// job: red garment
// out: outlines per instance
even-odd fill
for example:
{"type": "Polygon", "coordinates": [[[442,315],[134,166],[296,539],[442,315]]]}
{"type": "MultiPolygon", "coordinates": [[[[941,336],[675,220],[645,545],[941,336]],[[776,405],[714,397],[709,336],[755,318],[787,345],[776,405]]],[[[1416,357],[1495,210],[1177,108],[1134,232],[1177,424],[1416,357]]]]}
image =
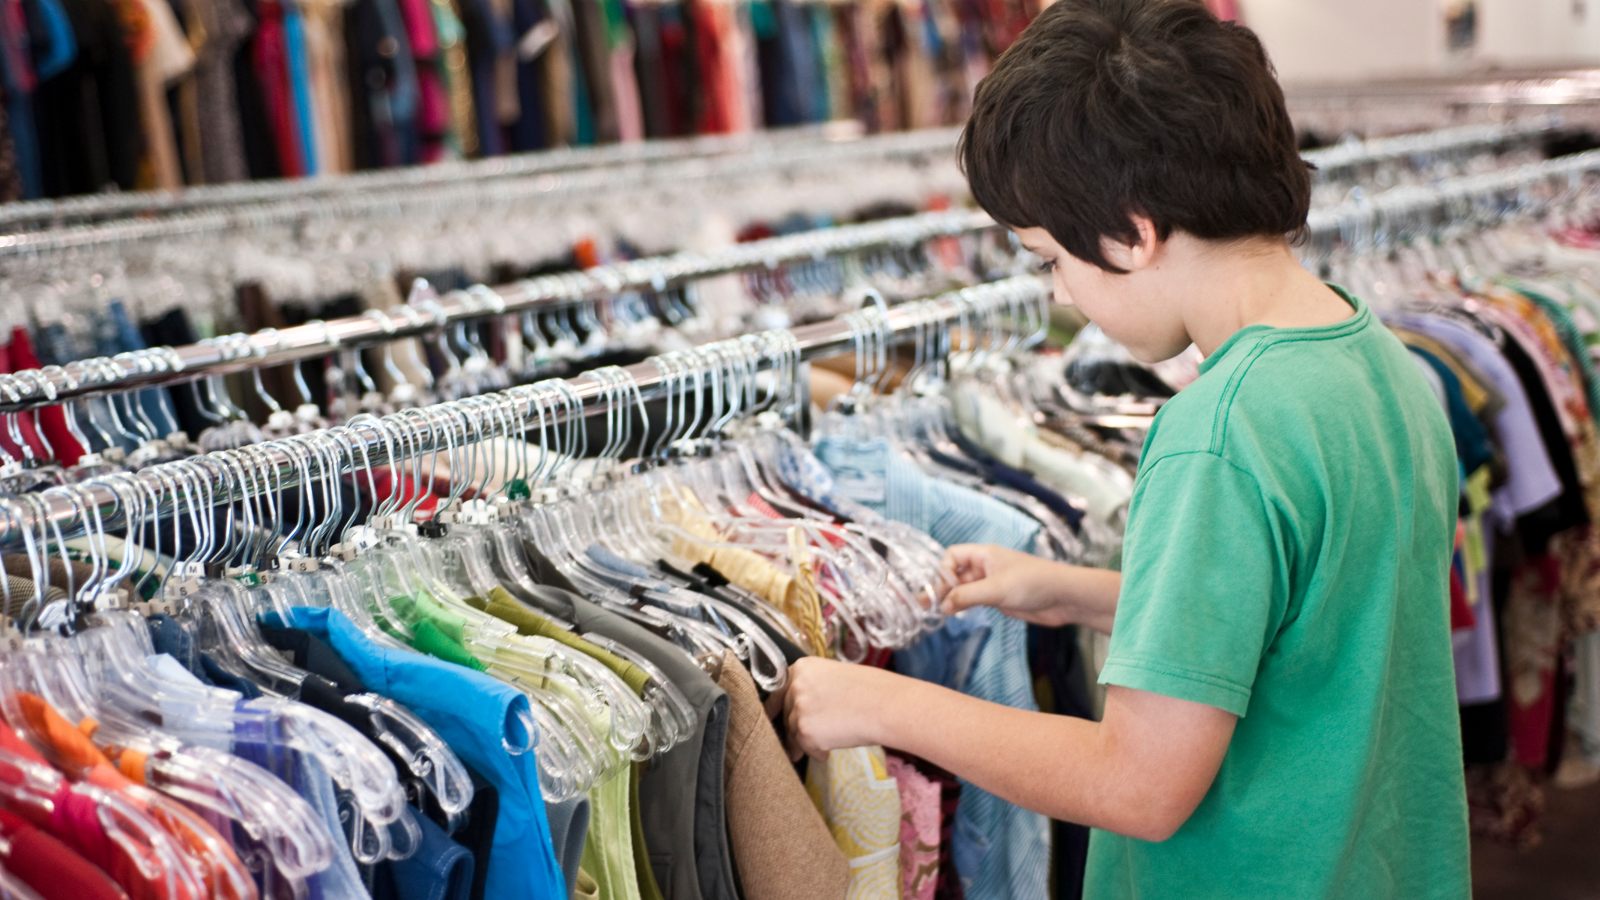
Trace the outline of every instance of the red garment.
{"type": "Polygon", "coordinates": [[[252,50],[252,62],[261,90],[267,121],[280,162],[283,177],[297,177],[305,174],[305,163],[301,157],[297,123],[293,105],[288,59],[287,34],[284,20],[285,12],[279,0],[263,0],[258,7],[259,22],[252,50]]]}
{"type": "MultiPolygon", "coordinates": [[[[54,458],[64,466],[75,465],[85,452],[67,427],[64,409],[57,404],[40,409],[36,414],[37,423],[54,454],[54,458]]],[[[33,347],[31,335],[25,328],[17,327],[12,330],[10,344],[4,349],[5,357],[0,359],[0,371],[12,373],[41,368],[42,364],[33,347]]],[[[34,426],[35,416],[22,416],[20,423],[26,437],[34,426]]],[[[29,438],[30,443],[36,443],[36,438],[29,438]]]]}
{"type": "MultiPolygon", "coordinates": [[[[147,815],[174,840],[187,866],[203,880],[203,896],[225,900],[256,900],[257,892],[229,841],[196,814],[175,801],[139,785],[117,768],[92,740],[97,723],[89,719],[74,725],[42,697],[20,692],[14,697],[34,739],[44,745],[70,776],[120,795],[147,815]]],[[[179,896],[188,896],[187,891],[180,891],[179,896]]]]}
{"type": "Polygon", "coordinates": [[[396,502],[399,506],[404,506],[420,494],[421,498],[417,506],[417,518],[424,520],[431,519],[441,500],[435,493],[427,492],[409,476],[402,476],[397,487],[394,470],[387,467],[379,467],[374,470],[370,485],[365,472],[352,476],[356,489],[364,494],[375,492],[369,499],[378,502],[386,501],[398,490],[399,496],[396,502]]]}
{"type": "Polygon", "coordinates": [[[1557,557],[1549,553],[1526,560],[1513,575],[1501,627],[1508,636],[1508,720],[1514,760],[1535,771],[1543,771],[1550,761],[1552,724],[1556,713],[1556,676],[1560,658],[1562,567],[1557,557]]]}
{"type": "Polygon", "coordinates": [[[0,810],[0,832],[9,844],[9,854],[0,859],[0,864],[46,900],[128,900],[127,894],[102,871],[60,840],[35,827],[16,815],[0,810]]]}
{"type": "MultiPolygon", "coordinates": [[[[156,881],[143,875],[135,858],[108,836],[95,800],[73,790],[64,780],[60,790],[52,799],[53,810],[48,817],[33,823],[64,843],[80,856],[106,874],[135,900],[166,900],[168,894],[156,881]]],[[[0,721],[0,749],[16,757],[48,767],[48,761],[7,723],[0,721]]],[[[0,765],[0,778],[10,775],[16,771],[0,765]]]]}
{"type": "Polygon", "coordinates": [[[1459,570],[1452,566],[1450,581],[1450,618],[1452,631],[1469,631],[1476,626],[1475,617],[1468,602],[1464,582],[1459,570]]]}
{"type": "Polygon", "coordinates": [[[693,133],[692,104],[691,96],[698,91],[688,75],[689,31],[681,16],[665,16],[660,23],[660,61],[656,71],[649,73],[648,78],[659,81],[667,102],[665,112],[666,133],[658,137],[686,136],[693,133]]]}
{"type": "Polygon", "coordinates": [[[731,133],[734,123],[735,86],[731,81],[733,75],[723,64],[725,56],[722,34],[718,19],[718,8],[712,3],[697,2],[691,6],[694,34],[694,48],[699,75],[702,104],[696,130],[701,134],[716,134],[731,133]]]}

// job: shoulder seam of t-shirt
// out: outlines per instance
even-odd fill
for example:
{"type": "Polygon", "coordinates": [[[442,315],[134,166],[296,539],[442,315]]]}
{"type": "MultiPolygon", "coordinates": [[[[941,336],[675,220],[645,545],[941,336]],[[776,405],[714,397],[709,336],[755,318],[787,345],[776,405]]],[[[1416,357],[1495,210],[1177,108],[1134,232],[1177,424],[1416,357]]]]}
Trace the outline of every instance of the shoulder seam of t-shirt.
{"type": "MultiPolygon", "coordinates": [[[[1210,457],[1222,463],[1249,482],[1262,506],[1264,514],[1270,515],[1277,506],[1275,500],[1262,486],[1260,481],[1252,471],[1228,459],[1223,453],[1209,450],[1180,450],[1163,454],[1141,465],[1141,475],[1134,491],[1135,498],[1142,493],[1149,480],[1146,476],[1162,462],[1173,459],[1192,456],[1203,456],[1210,457]]],[[[1292,521],[1287,523],[1289,530],[1288,539],[1298,545],[1301,539],[1297,526],[1292,521]]]]}
{"type": "Polygon", "coordinates": [[[1328,333],[1314,334],[1275,334],[1270,331],[1255,338],[1257,343],[1249,352],[1249,357],[1235,369],[1217,402],[1218,406],[1214,414],[1212,434],[1212,452],[1221,454],[1225,445],[1228,421],[1234,400],[1246,376],[1255,363],[1270,349],[1294,343],[1321,342],[1356,336],[1367,330],[1367,325],[1359,313],[1351,319],[1333,326],[1335,330],[1328,333]]]}
{"type": "MultiPolygon", "coordinates": [[[[1149,461],[1143,466],[1143,473],[1147,474],[1164,461],[1193,456],[1203,456],[1210,457],[1222,463],[1250,481],[1261,498],[1265,501],[1266,495],[1255,475],[1251,471],[1228,459],[1221,451],[1209,449],[1192,449],[1190,450],[1178,450],[1165,453],[1149,461]]],[[[1145,479],[1140,480],[1147,483],[1145,479]]]]}

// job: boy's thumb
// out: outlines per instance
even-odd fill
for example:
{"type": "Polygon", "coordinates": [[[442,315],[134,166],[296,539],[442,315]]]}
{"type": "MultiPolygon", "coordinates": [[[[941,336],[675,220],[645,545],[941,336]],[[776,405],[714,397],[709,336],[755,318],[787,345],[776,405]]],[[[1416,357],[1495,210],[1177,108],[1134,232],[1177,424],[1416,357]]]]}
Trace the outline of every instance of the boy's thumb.
{"type": "Polygon", "coordinates": [[[958,585],[947,593],[942,604],[942,609],[945,614],[949,615],[974,606],[988,605],[989,601],[988,579],[958,585]]]}

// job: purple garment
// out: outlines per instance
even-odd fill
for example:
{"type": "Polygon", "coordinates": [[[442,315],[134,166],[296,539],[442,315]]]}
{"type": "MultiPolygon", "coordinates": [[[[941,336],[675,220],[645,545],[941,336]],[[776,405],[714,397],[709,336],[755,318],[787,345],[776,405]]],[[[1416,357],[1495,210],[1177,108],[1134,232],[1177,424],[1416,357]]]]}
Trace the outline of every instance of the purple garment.
{"type": "MultiPolygon", "coordinates": [[[[1524,389],[1509,362],[1490,339],[1466,325],[1443,317],[1410,314],[1393,317],[1393,323],[1444,343],[1485,376],[1504,402],[1490,423],[1507,463],[1507,481],[1495,492],[1484,523],[1483,540],[1486,557],[1492,559],[1495,535],[1510,533],[1518,517],[1544,506],[1563,492],[1524,389]]],[[[1464,704],[1486,703],[1500,698],[1502,690],[1488,571],[1479,573],[1474,627],[1455,641],[1455,666],[1459,701],[1464,704]]]]}

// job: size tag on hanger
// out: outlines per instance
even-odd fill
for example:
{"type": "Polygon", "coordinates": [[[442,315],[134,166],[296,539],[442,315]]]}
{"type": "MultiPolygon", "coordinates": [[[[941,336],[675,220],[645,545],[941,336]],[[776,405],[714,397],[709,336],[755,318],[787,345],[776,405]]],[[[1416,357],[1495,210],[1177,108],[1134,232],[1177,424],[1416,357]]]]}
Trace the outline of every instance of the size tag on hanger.
{"type": "Polygon", "coordinates": [[[224,571],[224,577],[232,579],[247,587],[255,587],[261,585],[266,577],[250,566],[244,567],[227,567],[224,571]]]}
{"type": "Polygon", "coordinates": [[[158,614],[173,616],[176,612],[176,605],[169,600],[158,598],[145,601],[141,601],[131,604],[131,609],[146,617],[158,614]]]}

